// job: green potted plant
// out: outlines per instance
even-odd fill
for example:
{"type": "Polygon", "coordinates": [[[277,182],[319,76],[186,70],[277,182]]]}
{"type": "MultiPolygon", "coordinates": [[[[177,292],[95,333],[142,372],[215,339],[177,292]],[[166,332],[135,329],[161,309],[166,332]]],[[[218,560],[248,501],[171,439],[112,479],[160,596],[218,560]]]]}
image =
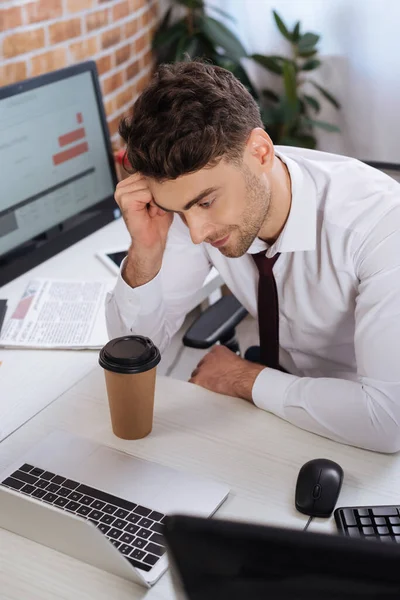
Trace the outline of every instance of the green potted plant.
{"type": "Polygon", "coordinates": [[[291,56],[287,57],[278,55],[266,56],[254,53],[251,58],[271,72],[281,77],[283,81],[282,90],[280,94],[271,89],[263,89],[260,98],[261,113],[264,125],[275,144],[292,145],[310,148],[315,148],[317,141],[314,134],[316,127],[332,132],[338,132],[339,128],[335,125],[318,119],[317,116],[321,108],[320,100],[321,96],[337,109],[341,108],[338,101],[309,75],[321,65],[318,55],[317,44],[321,36],[307,32],[301,33],[301,25],[298,21],[291,32],[275,10],[273,14],[278,30],[290,44],[291,56]],[[304,89],[307,85],[308,89],[311,85],[318,93],[317,97],[308,93],[304,89]]]}
{"type": "MultiPolygon", "coordinates": [[[[234,34],[220,21],[207,13],[204,0],[175,0],[166,13],[154,35],[152,46],[155,53],[156,64],[176,62],[184,60],[192,60],[196,58],[201,58],[231,71],[247,88],[256,99],[257,93],[240,62],[241,58],[247,56],[246,50],[234,34]]],[[[231,20],[231,16],[224,11],[216,7],[208,6],[207,10],[216,12],[231,20]]]]}

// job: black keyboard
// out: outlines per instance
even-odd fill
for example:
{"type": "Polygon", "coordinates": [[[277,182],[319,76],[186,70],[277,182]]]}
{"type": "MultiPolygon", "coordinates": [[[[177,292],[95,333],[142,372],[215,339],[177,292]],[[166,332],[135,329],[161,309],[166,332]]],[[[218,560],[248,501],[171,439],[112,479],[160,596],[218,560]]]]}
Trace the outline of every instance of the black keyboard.
{"type": "Polygon", "coordinates": [[[337,527],[340,532],[350,537],[360,538],[360,537],[371,540],[379,540],[383,542],[395,542],[400,543],[400,507],[394,506],[369,506],[365,507],[349,507],[336,509],[334,514],[337,527]]]}
{"type": "Polygon", "coordinates": [[[91,521],[125,557],[135,567],[149,572],[166,551],[163,536],[163,529],[166,515],[153,510],[61,476],[24,463],[18,470],[1,482],[1,485],[22,493],[91,521]]]}

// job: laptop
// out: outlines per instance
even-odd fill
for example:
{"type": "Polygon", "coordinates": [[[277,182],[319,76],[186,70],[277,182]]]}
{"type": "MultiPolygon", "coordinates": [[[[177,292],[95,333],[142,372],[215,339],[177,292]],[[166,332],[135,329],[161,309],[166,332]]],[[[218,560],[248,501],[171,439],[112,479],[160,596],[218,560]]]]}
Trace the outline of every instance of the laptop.
{"type": "Polygon", "coordinates": [[[174,584],[177,596],[180,600],[320,600],[392,599],[400,597],[400,548],[395,542],[385,543],[370,538],[360,539],[310,532],[232,522],[216,519],[193,518],[186,516],[175,516],[167,519],[164,533],[169,553],[174,584]]]}
{"type": "Polygon", "coordinates": [[[193,514],[205,517],[211,516],[225,500],[229,492],[228,486],[144,460],[63,431],[54,431],[0,474],[0,527],[37,542],[116,575],[148,587],[154,584],[167,569],[168,561],[163,534],[166,516],[173,513],[193,514]]]}

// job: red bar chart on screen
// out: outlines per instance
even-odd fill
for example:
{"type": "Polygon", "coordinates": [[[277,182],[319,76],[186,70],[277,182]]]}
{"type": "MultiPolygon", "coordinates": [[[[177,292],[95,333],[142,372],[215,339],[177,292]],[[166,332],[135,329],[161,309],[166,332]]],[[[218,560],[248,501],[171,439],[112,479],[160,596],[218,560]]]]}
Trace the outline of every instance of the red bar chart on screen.
{"type": "Polygon", "coordinates": [[[77,129],[69,132],[58,137],[58,142],[60,147],[62,147],[70,144],[81,139],[85,138],[86,134],[84,127],[77,129]]]}
{"type": "Polygon", "coordinates": [[[82,143],[74,146],[58,153],[54,154],[52,158],[54,165],[59,165],[80,155],[88,151],[89,147],[87,141],[82,143]]]}

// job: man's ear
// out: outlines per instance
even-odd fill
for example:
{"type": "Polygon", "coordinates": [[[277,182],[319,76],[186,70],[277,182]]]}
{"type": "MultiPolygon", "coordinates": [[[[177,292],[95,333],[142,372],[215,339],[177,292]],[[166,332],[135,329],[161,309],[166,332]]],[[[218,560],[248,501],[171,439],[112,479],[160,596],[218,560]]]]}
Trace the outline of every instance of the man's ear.
{"type": "Polygon", "coordinates": [[[271,170],[274,163],[274,147],[271,139],[267,133],[261,128],[257,127],[252,130],[247,140],[243,158],[249,167],[251,165],[259,171],[260,167],[263,172],[271,170]]]}

